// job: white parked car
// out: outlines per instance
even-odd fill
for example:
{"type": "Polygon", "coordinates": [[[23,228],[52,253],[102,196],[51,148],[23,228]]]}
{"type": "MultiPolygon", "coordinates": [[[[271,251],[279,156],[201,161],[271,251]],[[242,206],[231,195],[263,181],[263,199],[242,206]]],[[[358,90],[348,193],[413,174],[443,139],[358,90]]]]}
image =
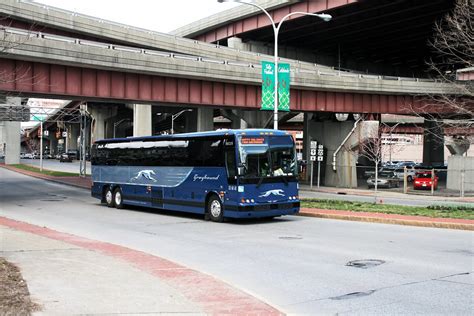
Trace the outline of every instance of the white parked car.
{"type": "Polygon", "coordinates": [[[29,159],[34,159],[34,154],[32,153],[26,153],[24,158],[29,159]]]}
{"type": "MultiPolygon", "coordinates": [[[[415,177],[416,171],[413,167],[407,167],[407,180],[408,182],[412,182],[415,177]]],[[[394,171],[399,180],[403,181],[404,179],[404,168],[396,168],[398,169],[394,169],[394,171]]]]}

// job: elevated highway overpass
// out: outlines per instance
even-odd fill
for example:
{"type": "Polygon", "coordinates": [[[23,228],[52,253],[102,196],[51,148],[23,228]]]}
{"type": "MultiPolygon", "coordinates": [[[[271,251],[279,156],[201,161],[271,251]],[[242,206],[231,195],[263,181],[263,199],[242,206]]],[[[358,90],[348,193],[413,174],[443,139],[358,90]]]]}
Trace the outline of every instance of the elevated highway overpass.
{"type": "MultiPolygon", "coordinates": [[[[4,27],[0,35],[15,44],[0,52],[2,68],[8,71],[10,79],[0,82],[0,89],[9,92],[20,92],[24,95],[44,95],[50,97],[73,97],[116,100],[135,102],[161,102],[256,109],[260,108],[261,65],[257,64],[187,55],[117,45],[4,27]]],[[[292,61],[291,98],[291,108],[295,111],[318,111],[364,113],[408,113],[411,108],[419,105],[414,94],[456,93],[455,87],[431,80],[410,78],[367,75],[321,69],[317,65],[292,61]]]]}

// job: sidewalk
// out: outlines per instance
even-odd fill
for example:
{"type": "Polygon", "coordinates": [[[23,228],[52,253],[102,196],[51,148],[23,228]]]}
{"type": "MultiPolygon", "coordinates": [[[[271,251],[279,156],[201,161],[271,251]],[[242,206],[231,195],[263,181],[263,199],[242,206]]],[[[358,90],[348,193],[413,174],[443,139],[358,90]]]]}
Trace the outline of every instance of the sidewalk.
{"type": "Polygon", "coordinates": [[[174,263],[165,259],[118,245],[87,239],[41,227],[0,217],[0,234],[2,238],[0,245],[0,256],[19,266],[28,286],[32,301],[41,306],[41,310],[34,314],[45,315],[152,314],[245,315],[281,315],[281,312],[256,298],[213,277],[174,263]]]}
{"type": "MultiPolygon", "coordinates": [[[[390,224],[397,224],[415,226],[432,227],[453,229],[474,230],[474,220],[467,220],[440,218],[434,218],[419,216],[411,216],[377,213],[368,213],[333,210],[309,209],[301,208],[299,215],[305,216],[343,220],[359,221],[390,224]]],[[[16,172],[51,181],[87,189],[91,188],[91,181],[90,177],[81,178],[79,177],[59,177],[47,176],[27,171],[4,165],[0,166],[16,172]]],[[[366,190],[325,187],[311,189],[308,185],[300,185],[300,190],[323,192],[336,194],[363,195],[373,196],[375,192],[366,190]]],[[[440,197],[432,197],[408,196],[402,193],[394,192],[379,191],[376,195],[382,197],[387,196],[418,199],[423,198],[435,199],[440,197]]],[[[442,200],[460,201],[469,203],[474,201],[474,197],[467,197],[463,198],[455,197],[443,197],[442,200]]]]}

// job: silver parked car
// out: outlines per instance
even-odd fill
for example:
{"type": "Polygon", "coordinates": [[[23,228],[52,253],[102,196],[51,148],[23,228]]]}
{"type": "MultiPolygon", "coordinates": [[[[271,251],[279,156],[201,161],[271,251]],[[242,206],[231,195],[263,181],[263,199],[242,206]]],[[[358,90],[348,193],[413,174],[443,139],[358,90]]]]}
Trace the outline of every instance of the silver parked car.
{"type": "MultiPolygon", "coordinates": [[[[381,171],[378,175],[377,183],[377,187],[380,188],[386,188],[399,187],[399,179],[395,172],[393,171],[381,171]]],[[[370,177],[367,181],[367,182],[369,189],[375,187],[375,175],[370,177]]]]}

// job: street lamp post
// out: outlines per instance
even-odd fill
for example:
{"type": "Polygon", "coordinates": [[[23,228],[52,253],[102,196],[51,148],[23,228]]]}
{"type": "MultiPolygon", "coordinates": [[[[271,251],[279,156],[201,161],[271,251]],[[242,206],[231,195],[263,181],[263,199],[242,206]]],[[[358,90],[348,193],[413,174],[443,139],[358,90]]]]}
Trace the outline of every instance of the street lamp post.
{"type": "Polygon", "coordinates": [[[317,14],[305,12],[293,12],[288,14],[283,17],[277,27],[271,15],[261,6],[255,3],[242,0],[216,0],[220,3],[227,2],[232,2],[250,5],[256,7],[265,13],[269,19],[272,24],[273,29],[274,33],[274,129],[277,130],[278,128],[278,36],[280,28],[284,21],[290,17],[294,15],[303,15],[314,16],[320,18],[324,21],[327,22],[331,20],[332,16],[328,14],[317,14]]]}
{"type": "Polygon", "coordinates": [[[174,134],[174,120],[179,117],[179,116],[185,112],[188,112],[193,110],[191,109],[187,109],[183,110],[175,114],[172,114],[171,121],[171,134],[174,134]]]}

